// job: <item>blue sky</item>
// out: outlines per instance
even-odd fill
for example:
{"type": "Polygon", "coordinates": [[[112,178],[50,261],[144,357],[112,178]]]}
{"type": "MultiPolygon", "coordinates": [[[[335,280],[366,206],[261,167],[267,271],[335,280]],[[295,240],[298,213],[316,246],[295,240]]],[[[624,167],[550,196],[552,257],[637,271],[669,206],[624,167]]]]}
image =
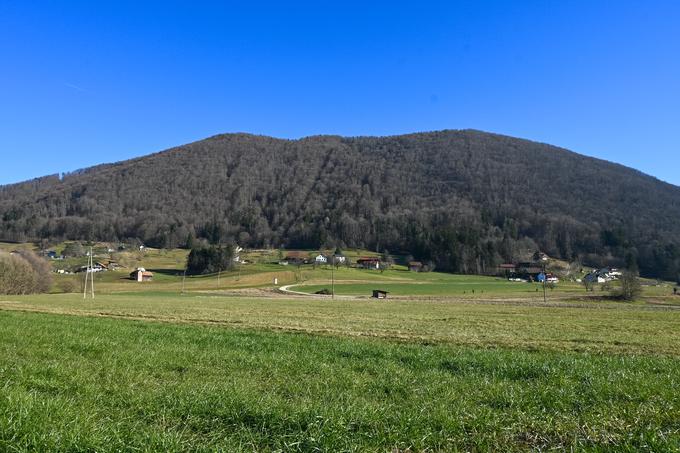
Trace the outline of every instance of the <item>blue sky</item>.
{"type": "Polygon", "coordinates": [[[473,128],[537,140],[636,168],[680,186],[680,1],[548,1],[350,2],[140,2],[33,2],[0,0],[0,184],[143,155],[220,133],[245,132],[291,138],[317,134],[382,135],[442,129],[473,128]]]}

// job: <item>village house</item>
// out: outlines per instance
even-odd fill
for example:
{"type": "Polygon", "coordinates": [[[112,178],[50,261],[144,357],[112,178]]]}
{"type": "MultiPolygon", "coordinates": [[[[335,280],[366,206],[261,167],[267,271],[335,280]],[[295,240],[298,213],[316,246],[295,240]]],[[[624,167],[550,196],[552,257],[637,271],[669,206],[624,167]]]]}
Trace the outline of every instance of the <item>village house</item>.
{"type": "Polygon", "coordinates": [[[236,246],[234,249],[234,256],[233,261],[237,263],[241,263],[244,264],[246,263],[245,259],[242,259],[240,255],[241,253],[244,249],[240,246],[236,246]]]}
{"type": "Polygon", "coordinates": [[[328,263],[328,257],[322,254],[320,254],[315,257],[315,263],[318,264],[324,264],[328,263]]]}

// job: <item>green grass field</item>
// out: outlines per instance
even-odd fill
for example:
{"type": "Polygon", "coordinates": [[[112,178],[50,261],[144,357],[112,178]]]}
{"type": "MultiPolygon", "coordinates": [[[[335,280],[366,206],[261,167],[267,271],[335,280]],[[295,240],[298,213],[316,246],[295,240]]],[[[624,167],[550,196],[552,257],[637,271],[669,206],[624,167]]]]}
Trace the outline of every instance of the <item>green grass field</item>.
{"type": "Polygon", "coordinates": [[[62,293],[59,283],[70,279],[77,285],[84,275],[57,275],[53,294],[0,297],[0,451],[565,451],[680,451],[680,297],[672,296],[672,286],[648,281],[642,297],[634,302],[615,302],[601,289],[587,294],[579,284],[563,283],[550,291],[544,303],[541,286],[489,277],[407,272],[399,267],[382,272],[341,268],[334,272],[336,298],[281,293],[276,286],[291,285],[292,290],[308,294],[330,286],[330,268],[271,265],[272,253],[258,250],[252,264],[218,275],[181,278],[185,252],[150,250],[123,256],[129,263],[155,270],[154,282],[138,283],[125,278],[130,269],[96,274],[96,299],[83,299],[82,293],[62,293]],[[390,299],[379,301],[368,297],[373,289],[390,290],[390,299]]]}
{"type": "Polygon", "coordinates": [[[499,348],[485,349],[442,344],[361,339],[215,327],[29,313],[1,312],[0,348],[2,389],[0,400],[0,450],[8,451],[441,451],[559,449],[629,451],[673,451],[680,448],[680,361],[677,356],[601,354],[499,348]]]}

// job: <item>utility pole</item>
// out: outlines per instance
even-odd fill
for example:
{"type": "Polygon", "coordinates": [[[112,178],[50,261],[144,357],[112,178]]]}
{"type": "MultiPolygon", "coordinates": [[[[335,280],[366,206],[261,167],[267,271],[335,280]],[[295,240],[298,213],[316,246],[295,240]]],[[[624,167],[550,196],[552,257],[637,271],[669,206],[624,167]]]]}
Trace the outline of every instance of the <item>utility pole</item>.
{"type": "Polygon", "coordinates": [[[182,286],[181,294],[183,295],[185,291],[185,287],[186,271],[186,266],[183,273],[182,286]]]}
{"type": "Polygon", "coordinates": [[[220,285],[220,284],[221,268],[219,271],[218,269],[217,284],[218,289],[220,285]]]}
{"type": "Polygon", "coordinates": [[[332,300],[334,299],[334,273],[335,255],[332,255],[331,258],[331,278],[332,288],[331,292],[332,300]]]}
{"type": "Polygon", "coordinates": [[[86,269],[84,285],[83,292],[83,299],[86,299],[87,295],[87,288],[88,278],[90,273],[89,264],[89,256],[88,259],[88,265],[86,269]]]}
{"type": "Polygon", "coordinates": [[[543,287],[544,303],[548,302],[547,301],[546,292],[546,286],[547,276],[545,264],[543,264],[543,277],[544,275],[543,282],[543,287]]]}
{"type": "Polygon", "coordinates": [[[87,297],[87,293],[88,277],[90,281],[91,291],[91,296],[93,300],[95,298],[94,285],[94,277],[93,254],[93,250],[91,246],[90,248],[87,267],[85,277],[85,281],[83,297],[85,300],[87,297]]]}

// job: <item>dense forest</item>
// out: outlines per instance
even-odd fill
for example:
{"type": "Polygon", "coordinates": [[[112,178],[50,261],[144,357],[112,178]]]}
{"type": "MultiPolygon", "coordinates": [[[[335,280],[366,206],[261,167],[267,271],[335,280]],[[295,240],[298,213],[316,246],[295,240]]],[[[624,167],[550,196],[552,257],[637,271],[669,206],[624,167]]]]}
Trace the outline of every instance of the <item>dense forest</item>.
{"type": "Polygon", "coordinates": [[[243,134],[221,135],[141,158],[0,187],[0,240],[14,241],[74,239],[116,241],[138,240],[153,247],[185,247],[202,238],[214,244],[235,242],[246,247],[316,248],[340,246],[404,252],[435,263],[438,269],[466,273],[491,272],[499,262],[518,259],[523,251],[540,249],[552,256],[589,265],[638,266],[643,275],[674,279],[680,278],[680,189],[631,169],[540,143],[465,129],[399,136],[345,138],[334,136],[316,136],[293,141],[243,134]]]}

